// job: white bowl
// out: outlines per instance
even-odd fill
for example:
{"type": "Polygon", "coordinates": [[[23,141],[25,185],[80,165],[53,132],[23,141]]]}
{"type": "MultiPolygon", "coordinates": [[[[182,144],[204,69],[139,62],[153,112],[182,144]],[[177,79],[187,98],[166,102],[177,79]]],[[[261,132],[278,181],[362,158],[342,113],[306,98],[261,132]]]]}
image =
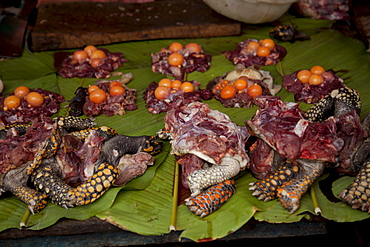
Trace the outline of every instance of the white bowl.
{"type": "Polygon", "coordinates": [[[271,22],[276,20],[279,18],[288,10],[292,3],[296,2],[298,0],[203,0],[207,5],[217,12],[231,19],[247,23],[253,24],[271,22]]]}

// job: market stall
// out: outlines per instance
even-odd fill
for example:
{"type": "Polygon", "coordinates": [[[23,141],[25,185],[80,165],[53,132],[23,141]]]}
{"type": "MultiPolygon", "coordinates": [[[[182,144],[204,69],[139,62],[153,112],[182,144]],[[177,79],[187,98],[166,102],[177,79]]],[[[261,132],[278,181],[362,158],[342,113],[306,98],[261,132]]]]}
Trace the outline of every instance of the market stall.
{"type": "MultiPolygon", "coordinates": [[[[328,168],[313,184],[310,190],[301,198],[299,208],[291,214],[276,200],[262,201],[252,194],[250,184],[258,181],[247,168],[235,176],[236,192],[222,207],[206,217],[201,218],[190,211],[183,201],[191,193],[183,188],[175,192],[174,187],[176,179],[176,158],[171,152],[171,142],[164,139],[162,151],[155,155],[155,163],[141,176],[134,179],[124,186],[111,188],[100,198],[91,204],[65,209],[49,201],[46,207],[38,213],[29,216],[23,228],[19,225],[28,210],[26,204],[16,197],[8,194],[0,199],[0,243],[11,244],[14,239],[34,240],[42,246],[38,241],[67,240],[72,234],[81,237],[99,234],[105,241],[96,239],[95,246],[152,244],[185,241],[210,241],[220,239],[230,240],[250,238],[321,235],[327,234],[327,222],[343,223],[364,222],[370,217],[368,213],[350,207],[337,196],[353,182],[354,176],[340,176],[328,168]],[[174,193],[179,197],[178,203],[173,207],[174,193]]],[[[205,71],[187,73],[187,81],[198,81],[203,89],[213,80],[234,69],[235,65],[225,57],[224,51],[233,51],[238,43],[251,39],[261,40],[269,38],[273,23],[247,24],[217,17],[216,13],[212,12],[212,18],[206,18],[199,23],[164,27],[170,36],[160,36],[159,30],[150,32],[151,36],[140,30],[111,34],[110,39],[93,39],[95,45],[112,53],[122,53],[126,61],[111,74],[107,80],[119,80],[123,74],[132,73],[133,79],[127,83],[127,87],[136,90],[136,110],[126,110],[124,114],[109,116],[102,114],[94,116],[97,125],[113,127],[120,135],[138,136],[154,135],[165,126],[164,119],[167,113],[150,114],[143,95],[152,82],[158,82],[167,76],[152,70],[152,55],[175,42],[183,44],[198,43],[211,58],[210,67],[205,71]],[[139,35],[129,40],[130,35],[139,35]]],[[[310,39],[285,42],[274,39],[276,44],[286,49],[286,55],[275,65],[262,66],[273,78],[275,84],[283,86],[283,76],[302,69],[308,69],[317,64],[343,78],[345,86],[359,91],[362,102],[360,118],[364,118],[370,110],[368,83],[370,76],[369,56],[365,43],[332,28],[335,22],[330,20],[316,20],[299,17],[287,13],[278,20],[281,25],[291,25],[309,35],[310,39]]],[[[74,96],[77,88],[95,84],[98,78],[63,78],[55,67],[56,55],[65,52],[71,53],[88,45],[86,38],[76,39],[56,35],[49,39],[49,46],[38,43],[33,53],[24,49],[22,56],[15,58],[5,58],[0,61],[0,78],[5,86],[1,96],[12,93],[18,86],[26,86],[31,89],[41,88],[64,96],[65,101],[54,116],[67,116],[69,112],[68,103],[74,96]],[[71,47],[63,46],[59,51],[55,37],[71,47]],[[70,43],[77,40],[81,43],[70,43]]],[[[258,108],[255,104],[250,108],[226,107],[216,97],[208,100],[200,100],[211,108],[225,114],[238,126],[244,127],[247,121],[253,118],[258,108]]],[[[296,102],[293,94],[283,87],[276,95],[286,102],[296,102]]],[[[33,38],[41,37],[40,23],[36,23],[33,38]]],[[[312,105],[299,101],[299,108],[306,112],[312,105]]],[[[92,37],[105,36],[96,31],[92,37]]],[[[80,239],[81,246],[85,240],[80,239]]]]}

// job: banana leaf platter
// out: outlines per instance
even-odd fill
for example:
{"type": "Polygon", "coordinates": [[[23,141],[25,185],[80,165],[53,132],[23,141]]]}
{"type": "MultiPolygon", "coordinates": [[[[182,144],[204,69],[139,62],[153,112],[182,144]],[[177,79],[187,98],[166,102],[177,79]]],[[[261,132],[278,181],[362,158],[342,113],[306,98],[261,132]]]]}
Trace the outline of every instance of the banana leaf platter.
{"type": "MultiPolygon", "coordinates": [[[[144,175],[133,180],[124,187],[112,188],[102,197],[92,204],[72,208],[67,210],[50,203],[40,213],[30,216],[26,224],[27,230],[41,230],[53,225],[63,218],[78,220],[85,220],[95,216],[125,230],[143,235],[156,236],[169,233],[171,221],[175,159],[170,153],[171,147],[169,142],[164,142],[164,151],[156,156],[155,166],[149,168],[144,175]]],[[[203,73],[195,72],[188,75],[188,80],[198,80],[203,88],[214,78],[234,69],[232,63],[221,52],[232,50],[236,47],[237,43],[250,38],[259,39],[268,38],[273,24],[260,24],[256,25],[243,25],[242,35],[236,36],[188,39],[167,39],[127,42],[102,46],[112,52],[121,52],[129,61],[116,70],[125,73],[133,73],[134,79],[127,85],[137,90],[137,110],[129,111],[124,115],[108,117],[103,115],[95,117],[98,125],[106,125],[116,129],[120,135],[152,135],[164,126],[164,113],[153,115],[149,114],[142,95],[146,87],[153,81],[158,81],[165,76],[151,71],[151,53],[155,53],[175,41],[182,43],[196,42],[202,45],[206,52],[212,55],[211,69],[203,73]]],[[[370,70],[369,55],[364,44],[359,40],[344,35],[340,32],[331,28],[333,21],[297,18],[288,14],[278,20],[283,24],[292,24],[298,29],[310,35],[310,41],[277,42],[288,50],[287,56],[276,66],[265,66],[261,68],[270,72],[276,84],[282,84],[282,76],[303,68],[307,68],[318,64],[327,69],[338,71],[338,75],[343,78],[346,85],[360,92],[363,104],[361,118],[370,111],[370,70]]],[[[258,201],[249,190],[249,183],[257,180],[247,171],[243,171],[236,178],[237,192],[227,203],[214,213],[204,218],[197,217],[183,204],[178,205],[175,229],[180,232],[180,237],[196,241],[220,239],[236,231],[252,219],[272,223],[290,223],[308,219],[315,215],[311,192],[303,196],[299,210],[292,214],[288,213],[277,200],[266,202],[258,201]]],[[[72,98],[77,87],[93,84],[97,79],[82,79],[78,78],[64,79],[56,73],[54,66],[53,51],[38,52],[31,54],[25,51],[22,57],[0,61],[0,78],[4,83],[4,93],[11,92],[18,86],[25,85],[31,88],[41,88],[62,94],[67,101],[72,98]]],[[[332,200],[322,190],[321,182],[327,180],[328,174],[324,174],[312,187],[321,208],[321,218],[337,222],[351,222],[360,221],[370,218],[370,214],[352,209],[335,196],[355,179],[348,176],[337,179],[329,189],[337,200],[332,200]]],[[[27,209],[26,205],[14,196],[0,198],[0,231],[12,228],[20,228],[19,224],[27,209]]],[[[257,108],[225,108],[219,101],[212,99],[207,102],[211,108],[227,114],[235,124],[243,126],[245,121],[251,119],[257,108]]],[[[295,101],[292,94],[283,89],[277,94],[285,101],[295,101]]],[[[67,109],[62,105],[61,110],[55,115],[67,115],[67,109]]],[[[300,102],[301,109],[306,110],[311,106],[300,102]]]]}

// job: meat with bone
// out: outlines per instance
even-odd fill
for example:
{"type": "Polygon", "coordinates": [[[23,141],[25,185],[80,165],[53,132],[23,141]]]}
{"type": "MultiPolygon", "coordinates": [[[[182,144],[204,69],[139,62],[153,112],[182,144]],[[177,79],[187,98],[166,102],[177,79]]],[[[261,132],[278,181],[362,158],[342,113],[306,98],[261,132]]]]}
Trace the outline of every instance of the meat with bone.
{"type": "Polygon", "coordinates": [[[192,192],[193,196],[202,190],[212,185],[230,178],[236,175],[239,171],[244,169],[249,166],[249,158],[246,153],[245,148],[245,144],[249,136],[246,128],[239,126],[232,122],[228,116],[216,110],[211,110],[207,104],[199,102],[194,102],[185,107],[171,110],[165,115],[165,129],[168,130],[171,136],[172,152],[181,162],[182,166],[192,166],[191,162],[193,159],[180,159],[189,154],[197,156],[204,161],[204,163],[212,166],[194,171],[185,168],[189,173],[182,174],[188,179],[188,185],[192,192]],[[205,176],[210,175],[209,179],[205,176]]]}
{"type": "Polygon", "coordinates": [[[335,119],[331,118],[321,123],[314,123],[304,119],[304,113],[298,107],[298,103],[286,102],[281,101],[279,97],[270,97],[260,96],[255,99],[256,103],[260,108],[256,113],[255,117],[247,122],[256,134],[276,150],[279,155],[287,159],[295,159],[299,158],[308,159],[312,159],[330,162],[335,162],[336,157],[343,146],[343,140],[336,135],[337,128],[335,119]]]}

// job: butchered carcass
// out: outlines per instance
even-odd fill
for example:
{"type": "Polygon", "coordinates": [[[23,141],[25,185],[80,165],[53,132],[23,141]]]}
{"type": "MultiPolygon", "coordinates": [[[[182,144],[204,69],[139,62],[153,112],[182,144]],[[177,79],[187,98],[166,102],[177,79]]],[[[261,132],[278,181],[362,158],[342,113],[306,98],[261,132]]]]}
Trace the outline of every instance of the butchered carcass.
{"type": "MultiPolygon", "coordinates": [[[[367,135],[360,122],[358,113],[359,100],[355,91],[347,88],[332,91],[325,102],[318,102],[307,114],[300,110],[297,103],[281,101],[279,97],[267,97],[261,96],[256,98],[256,104],[260,107],[253,119],[246,122],[257,136],[266,142],[279,156],[286,160],[277,169],[260,181],[254,182],[250,188],[259,199],[267,201],[278,197],[283,206],[292,213],[298,209],[300,198],[323,171],[325,167],[337,167],[337,171],[346,172],[353,170],[351,158],[367,135]],[[311,117],[321,115],[323,109],[334,109],[333,115],[318,122],[313,122],[311,117]]],[[[252,161],[251,167],[259,166],[252,161]]],[[[254,171],[262,170],[255,167],[254,171]]],[[[253,151],[258,153],[258,149],[253,151]]]]}
{"type": "Polygon", "coordinates": [[[199,102],[194,102],[185,107],[168,111],[165,117],[165,129],[169,131],[171,137],[172,153],[176,155],[177,159],[182,166],[184,179],[183,180],[184,186],[190,188],[193,196],[197,195],[210,186],[231,178],[238,174],[240,170],[246,169],[249,165],[249,158],[246,153],[245,146],[249,133],[245,127],[241,127],[232,122],[228,116],[218,111],[210,109],[207,104],[199,102]],[[190,155],[198,156],[196,158],[190,155]]]}

